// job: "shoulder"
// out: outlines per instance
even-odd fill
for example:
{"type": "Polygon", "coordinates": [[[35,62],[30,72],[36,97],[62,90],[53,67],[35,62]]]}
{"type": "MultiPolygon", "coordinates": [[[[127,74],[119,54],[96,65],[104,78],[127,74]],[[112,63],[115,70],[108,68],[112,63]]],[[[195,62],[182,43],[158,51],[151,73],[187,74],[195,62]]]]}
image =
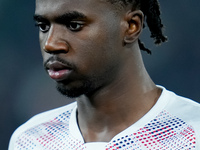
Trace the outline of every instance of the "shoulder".
{"type": "Polygon", "coordinates": [[[200,129],[200,125],[199,127],[200,121],[200,104],[197,102],[191,99],[187,98],[177,95],[175,95],[174,102],[175,100],[174,105],[172,101],[172,103],[174,111],[174,113],[177,117],[178,116],[184,120],[189,124],[198,130],[199,133],[200,129]]]}
{"type": "Polygon", "coordinates": [[[25,123],[18,128],[17,130],[20,130],[22,128],[23,130],[28,128],[32,128],[30,127],[35,126],[44,122],[46,122],[53,119],[57,116],[58,116],[63,113],[72,111],[76,106],[76,102],[75,102],[73,103],[72,103],[68,105],[57,108],[47,111],[41,113],[36,115],[31,118],[25,123]]]}
{"type": "Polygon", "coordinates": [[[10,140],[9,149],[10,150],[15,145],[13,145],[19,136],[28,130],[29,130],[35,127],[45,123],[50,122],[53,120],[58,119],[58,121],[62,120],[60,118],[64,116],[68,116],[65,118],[69,118],[70,115],[73,109],[75,109],[77,105],[75,101],[74,103],[54,109],[38,114],[29,119],[29,120],[16,129],[12,136],[10,140]]]}
{"type": "Polygon", "coordinates": [[[167,103],[166,107],[164,108],[166,109],[170,112],[176,116],[178,116],[192,122],[193,121],[200,121],[200,104],[197,102],[191,99],[178,95],[173,92],[168,90],[163,87],[160,87],[164,90],[163,91],[160,98],[163,102],[167,103]]]}
{"type": "Polygon", "coordinates": [[[168,102],[165,108],[169,113],[184,121],[186,123],[191,126],[198,132],[200,131],[200,104],[197,102],[191,99],[175,94],[175,93],[168,90],[164,89],[164,93],[165,97],[168,102]]]}
{"type": "Polygon", "coordinates": [[[162,108],[171,114],[171,115],[175,116],[188,123],[194,126],[198,125],[200,131],[200,126],[197,124],[200,124],[200,104],[197,102],[191,99],[178,95],[173,92],[168,90],[161,86],[157,86],[161,88],[162,88],[162,93],[158,101],[159,101],[159,107],[164,107],[162,108]]]}
{"type": "Polygon", "coordinates": [[[179,116],[184,119],[191,122],[195,122],[200,121],[200,104],[197,102],[193,100],[176,94],[170,91],[167,90],[165,91],[168,96],[169,101],[167,107],[169,108],[166,108],[172,112],[177,116],[179,116]]]}
{"type": "MultiPolygon", "coordinates": [[[[197,148],[200,148],[200,104],[197,102],[191,99],[178,95],[171,91],[164,89],[166,88],[161,87],[163,90],[160,99],[163,103],[160,104],[166,104],[163,109],[167,114],[168,118],[167,119],[168,123],[172,123],[172,126],[175,125],[174,127],[178,126],[180,131],[178,132],[180,136],[181,135],[186,135],[191,134],[191,136],[195,137],[196,145],[197,148]]],[[[159,105],[159,106],[163,107],[160,105],[159,105]]]]}

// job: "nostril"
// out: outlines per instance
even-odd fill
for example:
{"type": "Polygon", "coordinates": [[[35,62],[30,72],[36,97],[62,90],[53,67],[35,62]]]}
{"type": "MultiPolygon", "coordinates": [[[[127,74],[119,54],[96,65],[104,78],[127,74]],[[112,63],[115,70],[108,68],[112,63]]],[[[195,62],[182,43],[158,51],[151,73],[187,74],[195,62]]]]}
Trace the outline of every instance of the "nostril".
{"type": "Polygon", "coordinates": [[[68,51],[62,50],[50,51],[49,51],[45,49],[44,50],[44,51],[50,54],[55,54],[64,53],[68,53],[68,51]]]}

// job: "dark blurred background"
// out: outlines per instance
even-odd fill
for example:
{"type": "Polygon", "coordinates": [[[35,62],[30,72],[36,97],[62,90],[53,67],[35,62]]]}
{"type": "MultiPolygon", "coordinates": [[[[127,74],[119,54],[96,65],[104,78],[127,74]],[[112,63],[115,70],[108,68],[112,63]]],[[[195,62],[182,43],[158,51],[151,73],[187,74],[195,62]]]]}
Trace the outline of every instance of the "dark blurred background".
{"type": "MultiPolygon", "coordinates": [[[[14,130],[32,116],[43,111],[67,104],[72,101],[61,95],[56,91],[54,82],[48,77],[43,69],[38,39],[38,32],[36,27],[35,29],[33,18],[35,3],[34,1],[22,0],[18,1],[10,0],[0,0],[0,70],[0,123],[0,150],[7,150],[9,139],[14,130]]],[[[195,100],[200,102],[200,65],[200,16],[200,0],[178,0],[172,1],[160,0],[163,22],[165,26],[165,34],[170,38],[168,42],[159,46],[152,45],[153,41],[149,37],[149,33],[148,29],[144,29],[141,40],[145,42],[146,46],[152,49],[152,55],[149,55],[143,52],[144,60],[148,71],[156,84],[162,85],[178,94],[195,100]]]]}

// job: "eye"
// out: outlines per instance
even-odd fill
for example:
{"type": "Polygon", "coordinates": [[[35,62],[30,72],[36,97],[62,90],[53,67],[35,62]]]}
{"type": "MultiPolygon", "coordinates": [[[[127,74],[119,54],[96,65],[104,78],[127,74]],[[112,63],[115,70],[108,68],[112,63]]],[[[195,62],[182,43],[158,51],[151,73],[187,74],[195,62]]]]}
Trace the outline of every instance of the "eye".
{"type": "Polygon", "coordinates": [[[68,28],[72,31],[80,31],[82,28],[84,24],[79,22],[70,22],[66,25],[67,27],[68,28]]]}
{"type": "Polygon", "coordinates": [[[50,27],[50,25],[46,23],[40,22],[38,22],[37,24],[36,22],[36,26],[38,26],[40,31],[44,33],[49,31],[50,27]]]}

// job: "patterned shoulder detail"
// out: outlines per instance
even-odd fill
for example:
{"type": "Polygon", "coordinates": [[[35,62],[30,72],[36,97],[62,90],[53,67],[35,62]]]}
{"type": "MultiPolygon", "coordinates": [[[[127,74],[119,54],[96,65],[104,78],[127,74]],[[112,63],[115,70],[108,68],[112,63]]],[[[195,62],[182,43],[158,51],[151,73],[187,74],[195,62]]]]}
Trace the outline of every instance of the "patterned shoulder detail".
{"type": "Polygon", "coordinates": [[[29,150],[34,149],[62,149],[62,145],[64,147],[66,143],[65,144],[68,134],[69,136],[69,119],[71,115],[71,113],[73,109],[70,110],[65,112],[56,117],[52,120],[50,120],[34,127],[22,133],[18,138],[15,144],[15,148],[16,150],[27,149],[29,150]]]}
{"type": "Polygon", "coordinates": [[[118,149],[129,150],[142,150],[146,149],[151,150],[170,150],[175,149],[190,150],[195,149],[196,142],[195,133],[192,127],[182,120],[174,116],[173,116],[166,111],[162,111],[154,120],[152,120],[142,128],[141,128],[136,132],[116,140],[114,140],[107,145],[107,149],[105,150],[114,150],[118,149]]]}

